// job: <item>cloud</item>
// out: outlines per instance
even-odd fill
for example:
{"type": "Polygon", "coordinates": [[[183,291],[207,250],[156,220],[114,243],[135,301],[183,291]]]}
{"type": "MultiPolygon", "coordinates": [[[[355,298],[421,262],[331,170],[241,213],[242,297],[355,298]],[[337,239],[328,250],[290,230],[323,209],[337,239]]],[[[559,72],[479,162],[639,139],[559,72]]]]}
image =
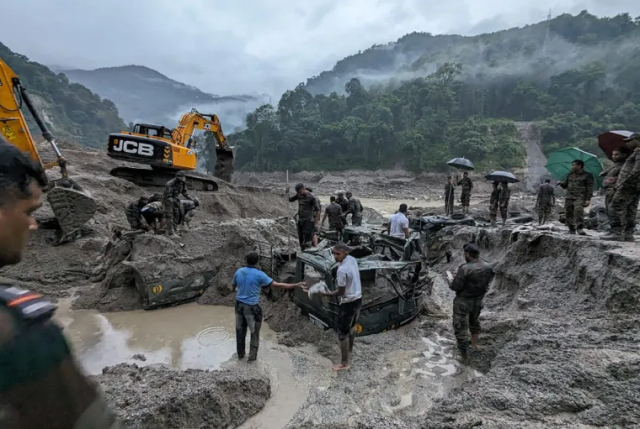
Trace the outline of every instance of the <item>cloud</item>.
{"type": "Polygon", "coordinates": [[[203,0],[111,0],[107,1],[67,0],[19,0],[2,5],[2,15],[17,17],[3,21],[2,42],[13,50],[45,64],[79,68],[91,68],[138,63],[153,68],[172,78],[198,87],[208,92],[224,95],[242,93],[267,93],[277,97],[283,91],[324,70],[330,69],[338,59],[377,44],[385,44],[413,31],[427,31],[435,34],[446,33],[473,34],[528,24],[544,19],[550,9],[554,15],[586,9],[597,15],[611,15],[628,12],[633,16],[640,16],[640,3],[636,0],[424,0],[315,0],[311,2],[288,0],[237,0],[226,2],[203,0]]]}

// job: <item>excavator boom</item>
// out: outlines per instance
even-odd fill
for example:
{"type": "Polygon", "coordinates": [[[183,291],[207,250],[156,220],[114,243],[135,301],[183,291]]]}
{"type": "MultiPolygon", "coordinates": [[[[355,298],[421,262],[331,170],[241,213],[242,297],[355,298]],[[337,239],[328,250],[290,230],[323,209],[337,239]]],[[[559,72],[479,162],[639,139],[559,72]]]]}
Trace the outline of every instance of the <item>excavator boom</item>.
{"type": "Polygon", "coordinates": [[[4,61],[0,58],[0,134],[10,143],[17,147],[46,169],[59,166],[62,178],[48,183],[47,197],[62,232],[61,243],[76,237],[80,227],[94,216],[96,209],[95,201],[76,183],[68,177],[65,160],[57,146],[55,140],[37,111],[26,89],[19,78],[4,61]],[[48,163],[43,163],[21,109],[26,106],[44,137],[49,143],[56,157],[55,161],[48,163]]]}

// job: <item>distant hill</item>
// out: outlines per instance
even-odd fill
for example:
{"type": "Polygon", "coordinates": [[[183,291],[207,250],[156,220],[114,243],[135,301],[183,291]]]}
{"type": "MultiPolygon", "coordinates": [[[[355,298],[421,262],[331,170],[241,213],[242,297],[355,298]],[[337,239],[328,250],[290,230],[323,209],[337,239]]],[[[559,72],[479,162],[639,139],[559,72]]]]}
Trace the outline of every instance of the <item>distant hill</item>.
{"type": "Polygon", "coordinates": [[[243,116],[258,105],[257,96],[243,95],[222,97],[206,93],[195,87],[174,80],[150,68],[136,65],[125,65],[127,66],[101,68],[94,70],[61,70],[72,81],[81,83],[102,96],[114,101],[126,122],[136,122],[143,121],[164,124],[168,126],[174,125],[177,117],[183,112],[196,108],[207,113],[218,113],[226,129],[241,125],[243,116]],[[226,114],[221,114],[215,110],[224,110],[226,114]],[[226,119],[237,116],[239,120],[226,119]]]}
{"type": "MultiPolygon", "coordinates": [[[[27,88],[42,116],[56,137],[60,139],[66,139],[92,147],[101,148],[105,147],[107,134],[115,129],[121,129],[125,126],[114,103],[97,95],[81,84],[70,82],[64,74],[56,74],[44,65],[31,61],[25,56],[12,52],[5,44],[0,43],[0,56],[14,71],[20,78],[27,88]]],[[[30,114],[24,112],[33,135],[39,135],[38,130],[30,114]]]]}

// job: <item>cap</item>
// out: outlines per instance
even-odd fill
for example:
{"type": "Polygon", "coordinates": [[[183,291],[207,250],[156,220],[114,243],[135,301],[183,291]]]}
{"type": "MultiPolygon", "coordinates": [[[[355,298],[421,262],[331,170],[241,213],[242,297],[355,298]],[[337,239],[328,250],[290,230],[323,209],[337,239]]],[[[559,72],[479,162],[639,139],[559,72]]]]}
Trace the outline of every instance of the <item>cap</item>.
{"type": "Polygon", "coordinates": [[[640,140],[640,133],[633,133],[632,135],[627,138],[623,139],[623,141],[628,142],[632,140],[640,140]]]}
{"type": "Polygon", "coordinates": [[[176,178],[182,181],[186,181],[186,177],[184,172],[180,171],[176,173],[176,178]]]}
{"type": "Polygon", "coordinates": [[[480,250],[478,246],[474,243],[468,243],[464,245],[463,250],[467,253],[475,254],[479,254],[480,252],[480,250]]]}

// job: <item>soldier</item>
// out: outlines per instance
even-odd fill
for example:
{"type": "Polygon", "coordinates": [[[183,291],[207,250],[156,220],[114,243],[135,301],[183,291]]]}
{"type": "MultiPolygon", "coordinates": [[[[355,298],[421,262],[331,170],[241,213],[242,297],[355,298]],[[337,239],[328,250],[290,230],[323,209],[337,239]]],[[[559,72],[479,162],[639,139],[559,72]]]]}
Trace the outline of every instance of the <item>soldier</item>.
{"type": "Polygon", "coordinates": [[[554,189],[550,184],[550,180],[546,179],[544,184],[539,187],[537,193],[537,199],[535,207],[536,207],[538,211],[539,221],[539,225],[543,225],[546,221],[551,213],[552,209],[555,204],[555,193],[554,189]]]}
{"type": "Polygon", "coordinates": [[[342,209],[340,205],[336,201],[336,197],[332,196],[330,198],[330,203],[325,209],[324,215],[321,222],[321,225],[324,225],[326,219],[329,218],[329,226],[330,230],[338,231],[337,241],[342,241],[342,233],[344,229],[344,225],[342,221],[342,209]]]}
{"type": "Polygon", "coordinates": [[[497,215],[499,208],[499,197],[500,193],[499,182],[493,182],[493,187],[490,198],[490,205],[489,210],[490,214],[491,226],[494,227],[496,226],[496,221],[497,215]]]}
{"type": "Polygon", "coordinates": [[[344,198],[344,193],[340,192],[338,193],[337,194],[336,203],[340,205],[343,213],[347,211],[348,209],[348,200],[344,198]]]}
{"type": "Polygon", "coordinates": [[[184,225],[188,228],[190,228],[190,222],[195,215],[195,211],[199,206],[199,201],[196,197],[192,200],[180,200],[181,208],[179,225],[184,225]]]}
{"type": "Polygon", "coordinates": [[[480,252],[476,244],[470,243],[464,246],[464,255],[466,263],[460,266],[455,277],[450,283],[450,289],[457,293],[453,303],[453,327],[459,351],[463,362],[468,361],[469,335],[471,333],[471,346],[474,350],[479,351],[478,339],[481,328],[479,319],[483,304],[483,299],[494,276],[493,267],[488,263],[479,260],[480,252]]]}
{"type": "Polygon", "coordinates": [[[583,229],[584,219],[584,208],[590,205],[590,201],[593,193],[594,179],[590,173],[584,172],[584,161],[575,159],[572,163],[571,172],[560,182],[557,185],[567,190],[565,201],[565,221],[569,229],[569,234],[576,234],[576,228],[579,235],[586,235],[583,229]]]}
{"type": "Polygon", "coordinates": [[[159,225],[162,226],[163,217],[164,213],[162,202],[158,200],[151,201],[141,209],[141,214],[146,223],[154,230],[158,229],[159,225]]]}
{"type": "MultiPolygon", "coordinates": [[[[298,201],[297,225],[299,241],[301,250],[304,250],[312,245],[314,232],[319,226],[320,214],[320,209],[318,201],[316,197],[305,189],[304,184],[298,183],[295,187],[296,194],[288,198],[290,202],[298,201]]],[[[290,192],[287,187],[287,194],[290,192]]]]}
{"type": "Polygon", "coordinates": [[[176,238],[177,236],[174,231],[180,218],[180,210],[181,210],[179,197],[181,194],[188,200],[192,201],[193,199],[189,194],[186,187],[186,177],[183,171],[177,172],[175,178],[167,181],[163,195],[164,220],[166,228],[166,234],[176,238]]]}
{"type": "Polygon", "coordinates": [[[352,192],[347,192],[346,195],[348,202],[347,211],[342,215],[346,218],[350,214],[352,214],[352,226],[362,226],[362,215],[363,207],[359,200],[353,196],[352,192]]]}
{"type": "Polygon", "coordinates": [[[511,192],[508,186],[508,182],[502,182],[501,184],[499,196],[499,203],[498,201],[503,227],[506,223],[507,217],[507,212],[510,199],[511,192]]]}
{"type": "Polygon", "coordinates": [[[455,194],[455,185],[451,182],[451,177],[447,177],[447,182],[445,186],[444,198],[445,204],[445,211],[446,215],[452,215],[453,213],[455,194]]]}
{"type": "Polygon", "coordinates": [[[141,213],[142,208],[148,204],[149,200],[147,197],[142,196],[126,206],[125,210],[125,214],[128,222],[132,230],[146,230],[147,226],[143,223],[141,213]]]}
{"type": "Polygon", "coordinates": [[[609,205],[609,216],[611,229],[609,233],[600,238],[604,240],[619,241],[635,241],[633,235],[635,230],[636,218],[640,196],[640,149],[640,134],[636,133],[626,140],[628,149],[632,152],[625,162],[621,170],[615,183],[614,192],[609,205]]]}
{"type": "MultiPolygon", "coordinates": [[[[16,288],[13,284],[6,282],[0,286],[0,428],[38,429],[43,428],[59,429],[74,428],[115,429],[120,427],[114,414],[104,400],[96,385],[84,375],[76,362],[61,328],[52,318],[57,308],[38,294],[16,288]]],[[[30,231],[36,230],[38,226],[33,214],[41,205],[42,188],[46,186],[45,176],[41,168],[14,146],[0,140],[0,243],[0,269],[19,263],[30,231]]]]}
{"type": "Polygon", "coordinates": [[[461,203],[464,215],[469,213],[469,208],[470,202],[471,192],[473,188],[473,183],[468,176],[468,172],[464,172],[462,180],[458,180],[457,186],[461,186],[461,203]]]}
{"type": "Polygon", "coordinates": [[[605,207],[607,211],[607,215],[608,217],[609,206],[612,198],[615,192],[615,186],[617,178],[622,168],[629,153],[628,149],[625,146],[612,151],[612,159],[614,163],[612,167],[600,173],[600,177],[605,177],[602,186],[605,192],[605,207]]]}

